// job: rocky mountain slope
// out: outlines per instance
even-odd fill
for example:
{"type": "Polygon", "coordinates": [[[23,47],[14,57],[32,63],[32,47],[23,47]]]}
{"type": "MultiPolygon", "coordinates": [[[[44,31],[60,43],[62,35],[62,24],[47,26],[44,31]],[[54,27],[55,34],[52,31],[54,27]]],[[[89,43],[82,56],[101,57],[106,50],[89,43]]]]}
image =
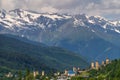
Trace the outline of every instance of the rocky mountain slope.
{"type": "Polygon", "coordinates": [[[110,59],[119,58],[120,48],[120,21],[111,21],[99,16],[88,16],[84,14],[73,15],[61,14],[56,13],[52,14],[46,13],[39,13],[26,10],[18,9],[17,9],[9,11],[1,10],[0,15],[0,33],[3,34],[7,34],[18,35],[18,36],[27,38],[27,39],[39,42],[52,46],[57,46],[62,47],[80,54],[83,56],[85,56],[90,60],[101,60],[107,57],[112,58],[110,59]]]}

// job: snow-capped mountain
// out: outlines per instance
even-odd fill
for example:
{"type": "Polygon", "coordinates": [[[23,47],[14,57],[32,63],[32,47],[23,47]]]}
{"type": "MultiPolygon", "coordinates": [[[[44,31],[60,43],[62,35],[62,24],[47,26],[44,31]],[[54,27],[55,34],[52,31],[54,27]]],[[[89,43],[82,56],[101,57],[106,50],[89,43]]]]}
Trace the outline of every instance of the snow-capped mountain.
{"type": "Polygon", "coordinates": [[[10,34],[17,35],[23,37],[25,37],[31,40],[44,43],[48,45],[64,47],[64,48],[83,54],[83,56],[86,56],[92,59],[101,58],[101,57],[111,55],[107,53],[112,53],[117,54],[116,58],[117,57],[119,57],[118,54],[119,54],[120,50],[119,51],[120,45],[120,21],[111,21],[99,16],[88,16],[84,14],[74,15],[61,14],[55,13],[51,14],[47,13],[39,13],[31,11],[19,9],[15,9],[15,10],[8,11],[2,10],[0,12],[0,33],[3,34],[10,34]],[[98,44],[96,51],[92,51],[97,47],[94,45],[98,44]],[[98,50],[99,52],[102,55],[98,55],[98,50]],[[88,55],[88,51],[89,53],[91,55],[88,55]]]}
{"type": "Polygon", "coordinates": [[[113,30],[118,33],[120,33],[119,27],[120,25],[120,21],[110,21],[105,19],[105,18],[98,16],[86,16],[85,14],[77,15],[62,15],[55,13],[56,14],[42,13],[37,13],[25,10],[19,9],[14,9],[16,10],[12,10],[8,12],[4,10],[1,10],[0,13],[0,20],[1,26],[5,27],[6,28],[11,30],[15,30],[15,28],[17,28],[21,30],[24,29],[28,29],[26,28],[30,29],[30,27],[26,27],[26,25],[29,26],[36,26],[36,28],[42,28],[40,29],[51,28],[57,26],[58,26],[63,23],[61,22],[68,21],[71,19],[73,21],[74,27],[85,26],[85,27],[89,27],[89,25],[98,25],[103,28],[107,30],[107,29],[112,30],[113,30]]]}
{"type": "MultiPolygon", "coordinates": [[[[53,22],[60,20],[61,21],[64,19],[68,19],[72,17],[70,16],[64,15],[50,14],[45,13],[47,14],[41,13],[41,14],[28,11],[20,9],[14,9],[16,10],[12,10],[8,12],[4,11],[6,10],[1,10],[0,13],[0,23],[5,27],[11,30],[14,29],[16,28],[14,27],[26,29],[25,25],[26,26],[26,25],[29,26],[30,25],[38,27],[42,29],[49,27],[51,27],[53,24],[54,26],[57,25],[53,22]]],[[[30,27],[27,27],[27,29],[28,28],[30,27]]]]}

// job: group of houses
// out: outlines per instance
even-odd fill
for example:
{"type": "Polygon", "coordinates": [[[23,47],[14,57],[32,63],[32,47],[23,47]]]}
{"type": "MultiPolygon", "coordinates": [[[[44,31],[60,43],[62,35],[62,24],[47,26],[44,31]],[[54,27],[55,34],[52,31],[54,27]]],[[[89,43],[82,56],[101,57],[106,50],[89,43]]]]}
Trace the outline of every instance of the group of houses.
{"type": "Polygon", "coordinates": [[[70,78],[77,75],[81,73],[81,72],[80,68],[73,67],[73,69],[71,70],[67,70],[67,69],[63,72],[65,73],[60,74],[60,72],[58,76],[57,74],[57,80],[68,80],[69,79],[70,80],[70,78]]]}
{"type": "MultiPolygon", "coordinates": [[[[93,69],[99,70],[101,67],[101,66],[105,66],[110,63],[110,61],[107,57],[105,61],[102,61],[101,65],[97,60],[96,62],[92,62],[91,65],[90,69],[89,69],[84,71],[88,71],[88,70],[93,69]]],[[[73,67],[73,70],[65,70],[64,75],[65,76],[70,76],[70,77],[78,75],[82,73],[83,72],[85,72],[83,71],[85,70],[80,70],[80,68],[73,67]]]]}
{"type": "Polygon", "coordinates": [[[80,68],[73,67],[73,70],[65,70],[64,75],[67,76],[74,76],[81,73],[81,72],[80,68]]]}
{"type": "MultiPolygon", "coordinates": [[[[37,75],[45,76],[45,71],[42,71],[41,74],[37,71],[33,71],[32,73],[35,78],[37,75]]],[[[5,75],[6,77],[10,78],[14,76],[17,77],[17,74],[12,74],[11,72],[7,72],[9,73],[5,75]]]]}
{"type": "MultiPolygon", "coordinates": [[[[110,61],[107,57],[106,60],[101,62],[101,65],[98,61],[94,62],[91,62],[91,67],[90,68],[85,70],[81,70],[80,68],[73,67],[73,69],[71,70],[65,70],[63,74],[62,74],[59,72],[55,73],[54,76],[56,76],[60,79],[63,78],[67,79],[65,78],[69,78],[80,74],[83,72],[93,69],[99,70],[102,66],[105,66],[110,63],[110,61]]],[[[33,76],[36,77],[38,75],[45,76],[45,72],[43,71],[42,70],[41,74],[37,71],[33,71],[33,76]]],[[[12,77],[13,75],[10,71],[7,75],[6,73],[6,77],[12,77]]]]}

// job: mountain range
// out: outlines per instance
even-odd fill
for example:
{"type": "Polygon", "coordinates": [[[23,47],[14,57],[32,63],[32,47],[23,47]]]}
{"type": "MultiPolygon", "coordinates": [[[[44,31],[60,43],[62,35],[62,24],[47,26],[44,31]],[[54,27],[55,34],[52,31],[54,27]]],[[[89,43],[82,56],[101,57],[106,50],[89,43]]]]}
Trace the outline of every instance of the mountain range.
{"type": "Polygon", "coordinates": [[[108,57],[109,58],[111,59],[120,58],[119,54],[120,52],[120,21],[111,21],[99,16],[88,16],[84,14],[68,15],[70,14],[46,13],[39,13],[27,10],[19,9],[14,9],[16,10],[4,11],[6,10],[1,10],[0,13],[0,33],[3,34],[7,34],[16,35],[20,37],[26,38],[33,41],[38,42],[45,44],[49,46],[53,46],[60,47],[70,50],[83,56],[87,58],[88,61],[97,60],[101,61],[102,60],[108,57]]]}
{"type": "Polygon", "coordinates": [[[81,56],[74,53],[70,51],[66,50],[62,48],[56,47],[51,47],[38,43],[37,44],[31,41],[23,39],[17,38],[17,36],[7,35],[0,35],[0,71],[2,67],[2,69],[19,70],[24,70],[28,68],[28,69],[33,70],[37,70],[41,71],[44,70],[48,72],[48,71],[50,72],[51,71],[62,70],[74,67],[75,66],[79,67],[84,68],[88,66],[88,62],[81,57],[81,56]]]}

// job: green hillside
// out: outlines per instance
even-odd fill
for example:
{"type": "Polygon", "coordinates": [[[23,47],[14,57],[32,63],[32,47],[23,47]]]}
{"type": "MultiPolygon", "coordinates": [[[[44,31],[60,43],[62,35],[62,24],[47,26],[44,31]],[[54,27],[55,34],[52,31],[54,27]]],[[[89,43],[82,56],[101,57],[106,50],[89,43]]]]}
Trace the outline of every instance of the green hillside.
{"type": "Polygon", "coordinates": [[[102,66],[100,70],[96,71],[98,70],[91,70],[90,72],[90,76],[94,78],[94,79],[98,78],[100,80],[106,79],[107,80],[120,80],[120,60],[116,60],[118,59],[114,60],[109,64],[105,66],[102,66]]]}
{"type": "Polygon", "coordinates": [[[87,70],[83,72],[79,75],[72,77],[71,80],[120,80],[120,58],[118,61],[117,59],[110,62],[110,63],[105,66],[101,66],[99,70],[94,69],[90,70],[87,70]]]}
{"type": "Polygon", "coordinates": [[[61,70],[75,66],[84,68],[87,67],[88,64],[83,58],[76,54],[69,51],[65,50],[61,48],[55,47],[51,47],[43,46],[40,44],[35,45],[32,43],[33,44],[27,43],[25,42],[14,38],[8,37],[4,35],[0,35],[0,67],[3,68],[16,69],[16,70],[30,68],[28,69],[44,70],[42,69],[47,70],[53,70],[53,68],[56,69],[61,70]]]}

